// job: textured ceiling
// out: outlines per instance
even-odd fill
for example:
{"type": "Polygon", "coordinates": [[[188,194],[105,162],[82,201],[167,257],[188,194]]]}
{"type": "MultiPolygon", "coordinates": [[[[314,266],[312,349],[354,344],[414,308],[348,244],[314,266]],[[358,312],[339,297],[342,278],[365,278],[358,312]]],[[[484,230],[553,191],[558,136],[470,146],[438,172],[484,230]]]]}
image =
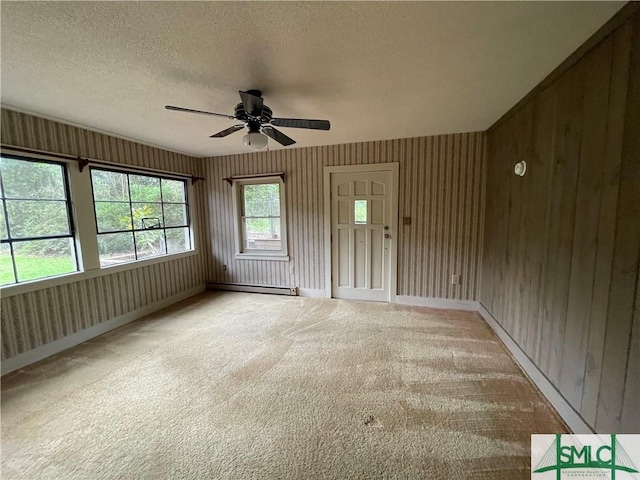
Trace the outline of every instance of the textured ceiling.
{"type": "MultiPolygon", "coordinates": [[[[492,124],[613,15],[625,2],[129,2],[1,2],[1,89],[3,105],[199,156],[212,156],[246,151],[240,132],[223,139],[212,139],[208,136],[233,124],[233,120],[165,111],[166,104],[232,114],[240,89],[261,89],[275,116],[330,119],[331,132],[281,128],[301,146],[319,145],[484,130],[492,124]]],[[[280,148],[270,139],[269,148],[280,148]]]]}

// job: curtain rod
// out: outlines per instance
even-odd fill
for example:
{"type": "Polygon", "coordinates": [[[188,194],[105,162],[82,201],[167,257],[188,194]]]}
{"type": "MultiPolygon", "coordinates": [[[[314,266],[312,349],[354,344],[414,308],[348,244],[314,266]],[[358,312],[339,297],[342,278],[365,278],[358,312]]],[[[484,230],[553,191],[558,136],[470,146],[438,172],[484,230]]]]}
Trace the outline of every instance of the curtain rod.
{"type": "Polygon", "coordinates": [[[270,177],[280,177],[284,184],[285,180],[285,172],[279,172],[275,173],[258,174],[248,175],[244,175],[234,176],[222,179],[231,185],[234,180],[239,180],[259,178],[270,177]]]}
{"type": "Polygon", "coordinates": [[[198,181],[203,180],[207,180],[203,177],[199,177],[184,173],[150,168],[146,167],[134,166],[119,163],[87,158],[65,154],[14,146],[5,144],[0,144],[1,149],[20,153],[42,155],[60,159],[78,162],[80,172],[82,172],[87,165],[92,164],[126,168],[126,169],[143,173],[163,173],[177,177],[189,179],[193,185],[198,181]]]}

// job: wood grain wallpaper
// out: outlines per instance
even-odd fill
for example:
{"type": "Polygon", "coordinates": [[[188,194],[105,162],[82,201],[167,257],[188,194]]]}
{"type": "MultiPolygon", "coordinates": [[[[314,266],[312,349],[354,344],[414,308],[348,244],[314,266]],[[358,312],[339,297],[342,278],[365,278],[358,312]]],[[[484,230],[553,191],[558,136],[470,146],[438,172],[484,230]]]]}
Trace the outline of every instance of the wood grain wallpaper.
{"type": "Polygon", "coordinates": [[[640,240],[640,13],[635,14],[529,101],[487,132],[487,196],[480,300],[582,417],[599,432],[637,433],[640,429],[639,274],[640,240]],[[524,178],[513,175],[514,163],[523,160],[529,165],[524,178]]]}
{"type": "MultiPolygon", "coordinates": [[[[0,300],[0,314],[2,341],[2,360],[6,359],[153,303],[203,285],[206,280],[205,258],[207,223],[204,181],[194,184],[193,211],[195,215],[196,239],[200,254],[127,271],[12,296],[3,296],[0,300]]],[[[1,140],[3,144],[126,164],[202,176],[202,160],[86,130],[2,108],[1,117],[1,140]]]]}
{"type": "Polygon", "coordinates": [[[468,133],[295,149],[286,149],[204,159],[211,215],[210,236],[212,256],[209,260],[208,277],[211,281],[297,287],[320,290],[324,289],[324,240],[323,167],[328,166],[398,162],[400,166],[399,191],[399,217],[411,217],[411,225],[399,225],[398,240],[398,295],[469,300],[475,300],[479,281],[479,263],[484,191],[484,132],[468,133]],[[290,262],[234,259],[234,223],[231,188],[223,179],[228,176],[280,172],[286,173],[286,200],[290,262]],[[450,279],[453,273],[461,274],[461,285],[451,285],[450,279]]]}

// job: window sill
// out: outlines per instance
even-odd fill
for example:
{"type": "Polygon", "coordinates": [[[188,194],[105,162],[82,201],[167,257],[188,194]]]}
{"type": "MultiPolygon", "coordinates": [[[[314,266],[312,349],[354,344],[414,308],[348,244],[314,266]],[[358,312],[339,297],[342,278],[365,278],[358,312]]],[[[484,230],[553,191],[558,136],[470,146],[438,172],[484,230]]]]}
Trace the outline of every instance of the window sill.
{"type": "Polygon", "coordinates": [[[75,272],[67,274],[24,282],[0,287],[0,296],[4,298],[71,283],[87,280],[93,278],[105,276],[125,271],[137,269],[156,264],[193,256],[198,255],[197,249],[188,251],[125,263],[108,267],[104,267],[92,270],[75,272]]]}
{"type": "Polygon", "coordinates": [[[290,257],[288,255],[274,254],[268,255],[270,254],[247,254],[235,253],[235,260],[255,260],[278,261],[290,261],[290,257]]]}

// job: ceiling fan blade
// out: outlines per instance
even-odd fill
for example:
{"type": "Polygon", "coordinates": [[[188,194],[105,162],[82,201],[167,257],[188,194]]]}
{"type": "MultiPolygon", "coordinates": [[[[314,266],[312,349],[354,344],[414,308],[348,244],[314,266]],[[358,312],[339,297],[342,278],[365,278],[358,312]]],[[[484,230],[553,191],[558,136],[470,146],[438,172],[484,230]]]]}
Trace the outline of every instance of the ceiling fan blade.
{"type": "Polygon", "coordinates": [[[303,128],[307,129],[330,130],[330,122],[327,120],[314,120],[304,119],[282,118],[272,118],[270,122],[273,125],[281,127],[303,128]]]}
{"type": "Polygon", "coordinates": [[[253,93],[247,92],[239,91],[240,96],[246,113],[252,116],[260,117],[262,115],[263,101],[262,97],[254,95],[253,93]]]}
{"type": "Polygon", "coordinates": [[[262,126],[262,132],[269,137],[273,139],[284,146],[294,145],[296,142],[292,139],[278,130],[270,126],[262,126]]]}
{"type": "Polygon", "coordinates": [[[235,132],[244,128],[244,124],[237,124],[210,136],[210,138],[220,138],[225,137],[235,132]]]}
{"type": "Polygon", "coordinates": [[[197,110],[189,109],[181,107],[167,105],[164,107],[168,110],[178,111],[182,112],[202,114],[206,115],[215,116],[231,119],[235,119],[235,116],[217,113],[197,110]]]}

